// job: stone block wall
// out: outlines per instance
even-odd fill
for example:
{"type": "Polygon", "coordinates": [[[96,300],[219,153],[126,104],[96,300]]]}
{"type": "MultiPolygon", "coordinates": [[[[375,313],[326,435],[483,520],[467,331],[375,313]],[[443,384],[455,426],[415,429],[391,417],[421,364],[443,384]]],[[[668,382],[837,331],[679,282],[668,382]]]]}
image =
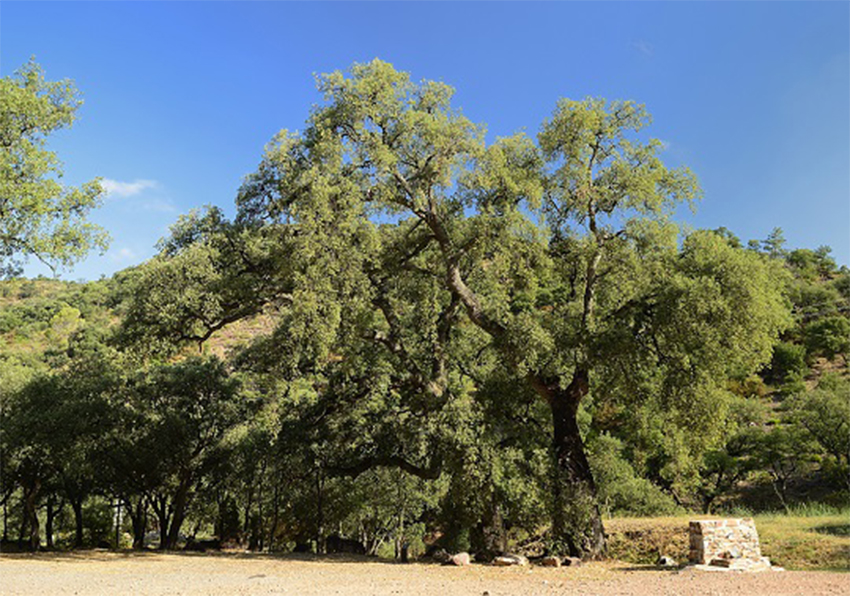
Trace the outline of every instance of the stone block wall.
{"type": "Polygon", "coordinates": [[[753,518],[743,518],[741,519],[726,519],[691,521],[689,525],[690,547],[689,558],[691,563],[728,566],[732,566],[736,563],[755,562],[762,561],[758,536],[753,518]]]}

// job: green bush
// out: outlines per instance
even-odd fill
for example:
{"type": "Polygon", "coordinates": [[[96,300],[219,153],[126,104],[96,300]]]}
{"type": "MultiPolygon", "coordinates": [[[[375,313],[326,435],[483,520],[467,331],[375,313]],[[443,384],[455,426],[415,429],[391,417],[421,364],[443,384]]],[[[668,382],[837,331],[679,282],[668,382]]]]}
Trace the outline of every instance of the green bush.
{"type": "Polygon", "coordinates": [[[803,376],[807,373],[806,356],[806,348],[803,346],[785,342],[780,342],[774,348],[773,355],[770,367],[770,381],[776,384],[783,384],[790,375],[803,376]]]}
{"type": "Polygon", "coordinates": [[[850,352],[850,320],[839,316],[834,316],[821,319],[813,322],[807,326],[805,334],[806,346],[809,356],[822,355],[832,359],[836,354],[850,352]]]}
{"type": "Polygon", "coordinates": [[[673,499],[650,481],[637,475],[633,467],[622,455],[623,447],[621,441],[605,433],[590,441],[588,447],[590,464],[597,484],[599,502],[604,514],[609,516],[622,515],[644,516],[667,515],[677,512],[678,507],[673,499]]]}

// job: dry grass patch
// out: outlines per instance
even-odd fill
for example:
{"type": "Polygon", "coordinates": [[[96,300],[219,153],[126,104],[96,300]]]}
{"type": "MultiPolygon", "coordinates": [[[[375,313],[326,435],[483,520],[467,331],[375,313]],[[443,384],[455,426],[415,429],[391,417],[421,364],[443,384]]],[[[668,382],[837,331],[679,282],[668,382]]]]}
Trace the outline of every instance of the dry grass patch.
{"type": "MultiPolygon", "coordinates": [[[[842,514],[812,516],[776,515],[755,515],[756,526],[759,533],[762,551],[775,564],[789,569],[812,570],[850,570],[850,516],[842,514]]],[[[659,555],[671,556],[682,564],[688,559],[688,522],[693,519],[708,519],[720,516],[681,516],[676,517],[642,518],[622,518],[607,520],[606,527],[609,537],[609,558],[640,564],[654,564],[659,555]]]]}

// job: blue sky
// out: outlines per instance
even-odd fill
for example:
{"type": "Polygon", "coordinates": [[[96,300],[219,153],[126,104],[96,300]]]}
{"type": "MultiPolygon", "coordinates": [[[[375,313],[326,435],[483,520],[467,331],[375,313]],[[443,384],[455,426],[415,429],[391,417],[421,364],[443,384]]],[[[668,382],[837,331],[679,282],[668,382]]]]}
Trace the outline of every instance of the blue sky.
{"type": "MultiPolygon", "coordinates": [[[[112,189],[104,206],[91,218],[109,230],[114,241],[106,256],[93,256],[62,276],[68,279],[94,279],[151,257],[156,242],[180,214],[205,203],[223,206],[229,214],[241,179],[256,167],[265,144],[280,128],[301,129],[311,105],[319,101],[312,76],[379,57],[419,78],[443,80],[457,88],[456,103],[472,120],[487,124],[490,138],[523,129],[534,135],[559,97],[633,99],[645,104],[655,119],[648,132],[668,144],[664,159],[671,165],[687,164],[698,176],[706,194],[695,215],[683,210],[682,219],[694,227],[729,227],[744,240],[765,238],[774,226],[782,227],[791,247],[832,246],[839,263],[850,264],[850,2],[754,3],[300,3],[4,2],[0,8],[0,75],[8,76],[33,54],[51,79],[73,78],[86,98],[77,124],[53,138],[52,145],[65,163],[66,182],[75,184],[101,175],[112,189]]],[[[44,271],[34,265],[26,269],[30,276],[44,271]]]]}

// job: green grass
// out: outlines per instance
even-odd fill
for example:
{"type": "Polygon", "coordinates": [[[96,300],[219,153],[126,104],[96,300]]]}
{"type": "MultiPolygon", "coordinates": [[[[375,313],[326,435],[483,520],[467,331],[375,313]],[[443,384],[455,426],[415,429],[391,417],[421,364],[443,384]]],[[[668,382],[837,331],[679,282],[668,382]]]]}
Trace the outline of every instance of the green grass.
{"type": "Polygon", "coordinates": [[[779,514],[762,514],[754,517],[759,534],[764,554],[777,564],[792,569],[817,569],[850,570],[850,511],[820,514],[808,512],[801,515],[794,511],[791,515],[779,514]]]}
{"type": "MultiPolygon", "coordinates": [[[[789,569],[812,570],[833,570],[850,571],[850,510],[823,506],[810,506],[794,509],[791,513],[759,514],[754,516],[763,554],[771,559],[772,563],[789,569]]],[[[670,556],[682,563],[687,562],[688,548],[688,520],[708,517],[694,515],[686,516],[651,518],[617,518],[606,521],[606,530],[609,535],[609,558],[635,563],[653,564],[660,554],[670,556]]]]}

